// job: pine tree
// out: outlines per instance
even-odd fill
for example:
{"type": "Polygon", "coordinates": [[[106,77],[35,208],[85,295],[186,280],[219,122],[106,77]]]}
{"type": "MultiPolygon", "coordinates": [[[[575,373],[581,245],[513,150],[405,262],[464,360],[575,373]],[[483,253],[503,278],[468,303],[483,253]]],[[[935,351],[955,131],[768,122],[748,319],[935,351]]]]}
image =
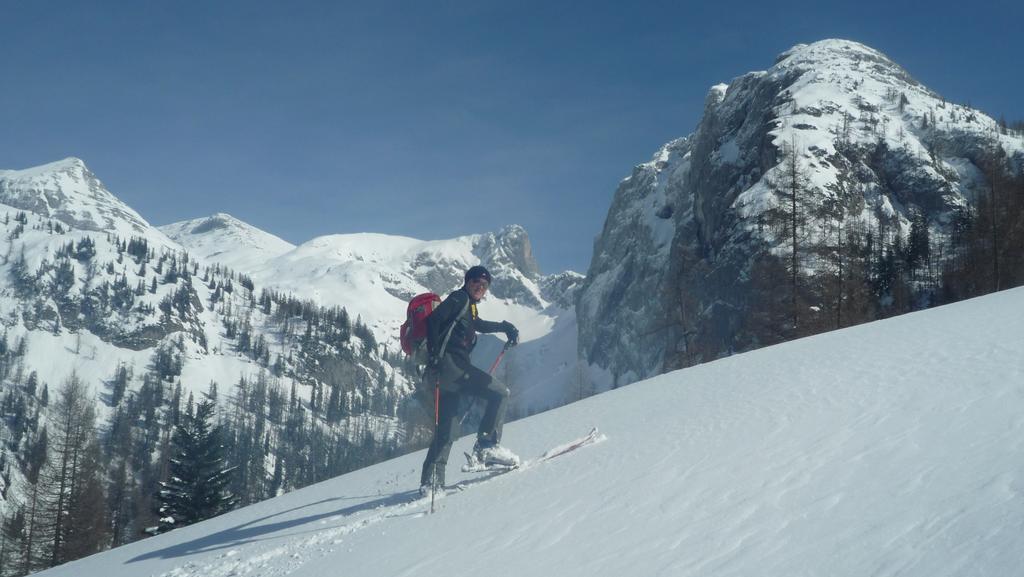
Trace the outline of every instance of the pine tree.
{"type": "Polygon", "coordinates": [[[130,497],[136,484],[130,479],[126,459],[118,459],[116,465],[112,467],[109,476],[110,480],[107,503],[107,516],[110,521],[111,543],[115,546],[126,543],[130,538],[130,528],[133,510],[131,509],[132,501],[130,497]]]}
{"type": "Polygon", "coordinates": [[[103,492],[100,483],[99,449],[95,434],[95,413],[85,386],[76,375],[71,375],[62,385],[53,409],[52,457],[40,478],[47,496],[46,508],[53,527],[53,537],[49,563],[53,566],[97,551],[104,538],[103,492]]]}
{"type": "Polygon", "coordinates": [[[802,288],[800,284],[800,270],[803,257],[802,235],[808,218],[803,205],[811,187],[810,180],[806,170],[799,161],[797,147],[794,140],[784,150],[785,158],[782,164],[782,178],[778,184],[770,184],[782,202],[776,207],[768,211],[768,219],[772,227],[781,231],[781,237],[785,239],[788,267],[789,322],[792,330],[797,331],[797,335],[806,334],[801,332],[799,315],[802,288]]]}
{"type": "Polygon", "coordinates": [[[23,469],[25,480],[28,485],[23,493],[25,499],[20,556],[18,566],[22,574],[27,574],[35,570],[46,567],[45,551],[43,549],[52,536],[47,530],[46,514],[44,510],[45,500],[41,479],[42,469],[47,465],[49,446],[47,428],[42,428],[37,437],[29,443],[23,469]]]}
{"type": "Polygon", "coordinates": [[[25,515],[23,509],[19,508],[10,513],[0,516],[0,577],[5,577],[16,574],[9,570],[14,568],[18,553],[22,546],[25,535],[25,515]]]}
{"type": "Polygon", "coordinates": [[[227,489],[235,468],[227,466],[224,456],[224,448],[221,443],[222,429],[213,425],[214,415],[214,404],[205,399],[194,406],[191,395],[186,409],[181,416],[181,421],[174,431],[172,439],[173,455],[170,461],[170,468],[168,480],[160,483],[161,489],[158,493],[160,524],[153,532],[163,532],[210,518],[230,510],[238,501],[227,489]]]}
{"type": "Polygon", "coordinates": [[[90,435],[79,460],[78,467],[79,471],[72,481],[69,498],[69,513],[67,521],[63,555],[66,560],[78,559],[100,551],[106,545],[110,543],[109,525],[107,521],[105,504],[106,498],[102,477],[102,460],[99,445],[94,436],[90,435]]]}
{"type": "Polygon", "coordinates": [[[912,279],[916,279],[916,272],[922,265],[927,266],[930,260],[931,253],[930,248],[930,236],[927,218],[922,211],[918,210],[912,214],[911,221],[911,227],[907,245],[907,254],[906,261],[911,274],[912,279]]]}
{"type": "Polygon", "coordinates": [[[127,388],[128,383],[131,378],[131,374],[128,368],[124,363],[120,363],[116,369],[114,378],[112,382],[111,402],[111,406],[115,407],[119,405],[123,399],[127,388]]]}
{"type": "Polygon", "coordinates": [[[751,288],[748,310],[741,333],[740,344],[741,348],[768,346],[794,338],[794,327],[787,321],[791,321],[790,300],[788,292],[779,288],[785,286],[789,275],[784,262],[766,249],[756,256],[751,266],[751,288]]]}

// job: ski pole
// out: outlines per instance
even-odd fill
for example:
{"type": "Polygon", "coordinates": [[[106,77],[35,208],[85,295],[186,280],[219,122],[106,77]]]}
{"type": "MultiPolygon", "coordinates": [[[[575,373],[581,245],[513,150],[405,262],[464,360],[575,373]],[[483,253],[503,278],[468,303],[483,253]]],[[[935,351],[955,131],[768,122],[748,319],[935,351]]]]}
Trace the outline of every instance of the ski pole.
{"type": "MultiPolygon", "coordinates": [[[[435,418],[434,441],[436,443],[438,438],[439,428],[439,402],[440,396],[439,377],[435,382],[435,390],[434,394],[435,406],[435,418]]],[[[437,466],[436,462],[431,464],[432,468],[431,477],[431,501],[430,514],[434,513],[435,496],[437,487],[437,466]]]]}
{"type": "MultiPolygon", "coordinates": [[[[489,370],[489,375],[493,376],[495,370],[499,364],[505,353],[511,346],[507,341],[505,345],[491,366],[489,370]]],[[[466,412],[460,420],[460,426],[464,423],[466,418],[469,416],[469,412],[466,412]]]]}
{"type": "Polygon", "coordinates": [[[509,343],[507,341],[505,345],[491,366],[489,370],[489,374],[493,376],[495,370],[499,364],[503,357],[505,353],[510,347],[509,343]]]}

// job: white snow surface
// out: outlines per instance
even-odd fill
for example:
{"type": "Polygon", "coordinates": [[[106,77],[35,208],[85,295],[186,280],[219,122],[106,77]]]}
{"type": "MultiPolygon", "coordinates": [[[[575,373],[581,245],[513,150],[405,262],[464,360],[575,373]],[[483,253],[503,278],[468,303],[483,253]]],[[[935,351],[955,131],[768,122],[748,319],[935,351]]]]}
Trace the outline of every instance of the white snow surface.
{"type": "Polygon", "coordinates": [[[411,454],[197,524],[39,573],[48,577],[172,577],[357,575],[361,576],[594,575],[920,576],[1015,575],[1024,563],[1024,341],[1024,288],[783,344],[656,377],[509,425],[503,442],[529,460],[598,426],[606,440],[556,459],[478,483],[459,471],[455,459],[473,440],[463,438],[454,447],[448,482],[466,481],[468,488],[439,500],[437,513],[428,516],[428,501],[413,497],[423,453],[411,454]]]}
{"type": "Polygon", "coordinates": [[[189,220],[159,227],[168,237],[186,247],[191,254],[205,261],[221,263],[234,270],[242,272],[255,268],[267,260],[281,255],[295,248],[292,244],[272,234],[250,225],[226,213],[218,213],[208,217],[189,220]]]}

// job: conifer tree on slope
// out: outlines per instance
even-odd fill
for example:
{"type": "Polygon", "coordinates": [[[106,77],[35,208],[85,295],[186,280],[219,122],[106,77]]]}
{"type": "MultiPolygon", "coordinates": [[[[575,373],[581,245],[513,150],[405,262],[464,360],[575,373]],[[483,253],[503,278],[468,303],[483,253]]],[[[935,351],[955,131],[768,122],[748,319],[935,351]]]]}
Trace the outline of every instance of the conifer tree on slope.
{"type": "Polygon", "coordinates": [[[187,407],[173,433],[172,441],[174,452],[169,465],[169,477],[158,493],[160,524],[147,532],[157,533],[198,522],[228,511],[237,504],[237,498],[227,490],[235,467],[228,467],[225,461],[221,427],[212,425],[214,418],[214,403],[208,400],[200,401],[195,407],[191,395],[187,407]]]}

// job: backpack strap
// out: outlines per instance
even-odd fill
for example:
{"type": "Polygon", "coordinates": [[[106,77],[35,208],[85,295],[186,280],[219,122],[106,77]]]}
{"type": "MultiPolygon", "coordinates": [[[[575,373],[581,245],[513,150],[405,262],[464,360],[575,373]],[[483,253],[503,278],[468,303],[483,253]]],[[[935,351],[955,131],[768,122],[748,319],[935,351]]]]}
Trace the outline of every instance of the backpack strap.
{"type": "Polygon", "coordinates": [[[438,363],[444,357],[447,345],[454,328],[459,319],[465,312],[469,304],[470,299],[468,297],[459,313],[454,317],[447,331],[443,340],[437,356],[438,363]]]}

